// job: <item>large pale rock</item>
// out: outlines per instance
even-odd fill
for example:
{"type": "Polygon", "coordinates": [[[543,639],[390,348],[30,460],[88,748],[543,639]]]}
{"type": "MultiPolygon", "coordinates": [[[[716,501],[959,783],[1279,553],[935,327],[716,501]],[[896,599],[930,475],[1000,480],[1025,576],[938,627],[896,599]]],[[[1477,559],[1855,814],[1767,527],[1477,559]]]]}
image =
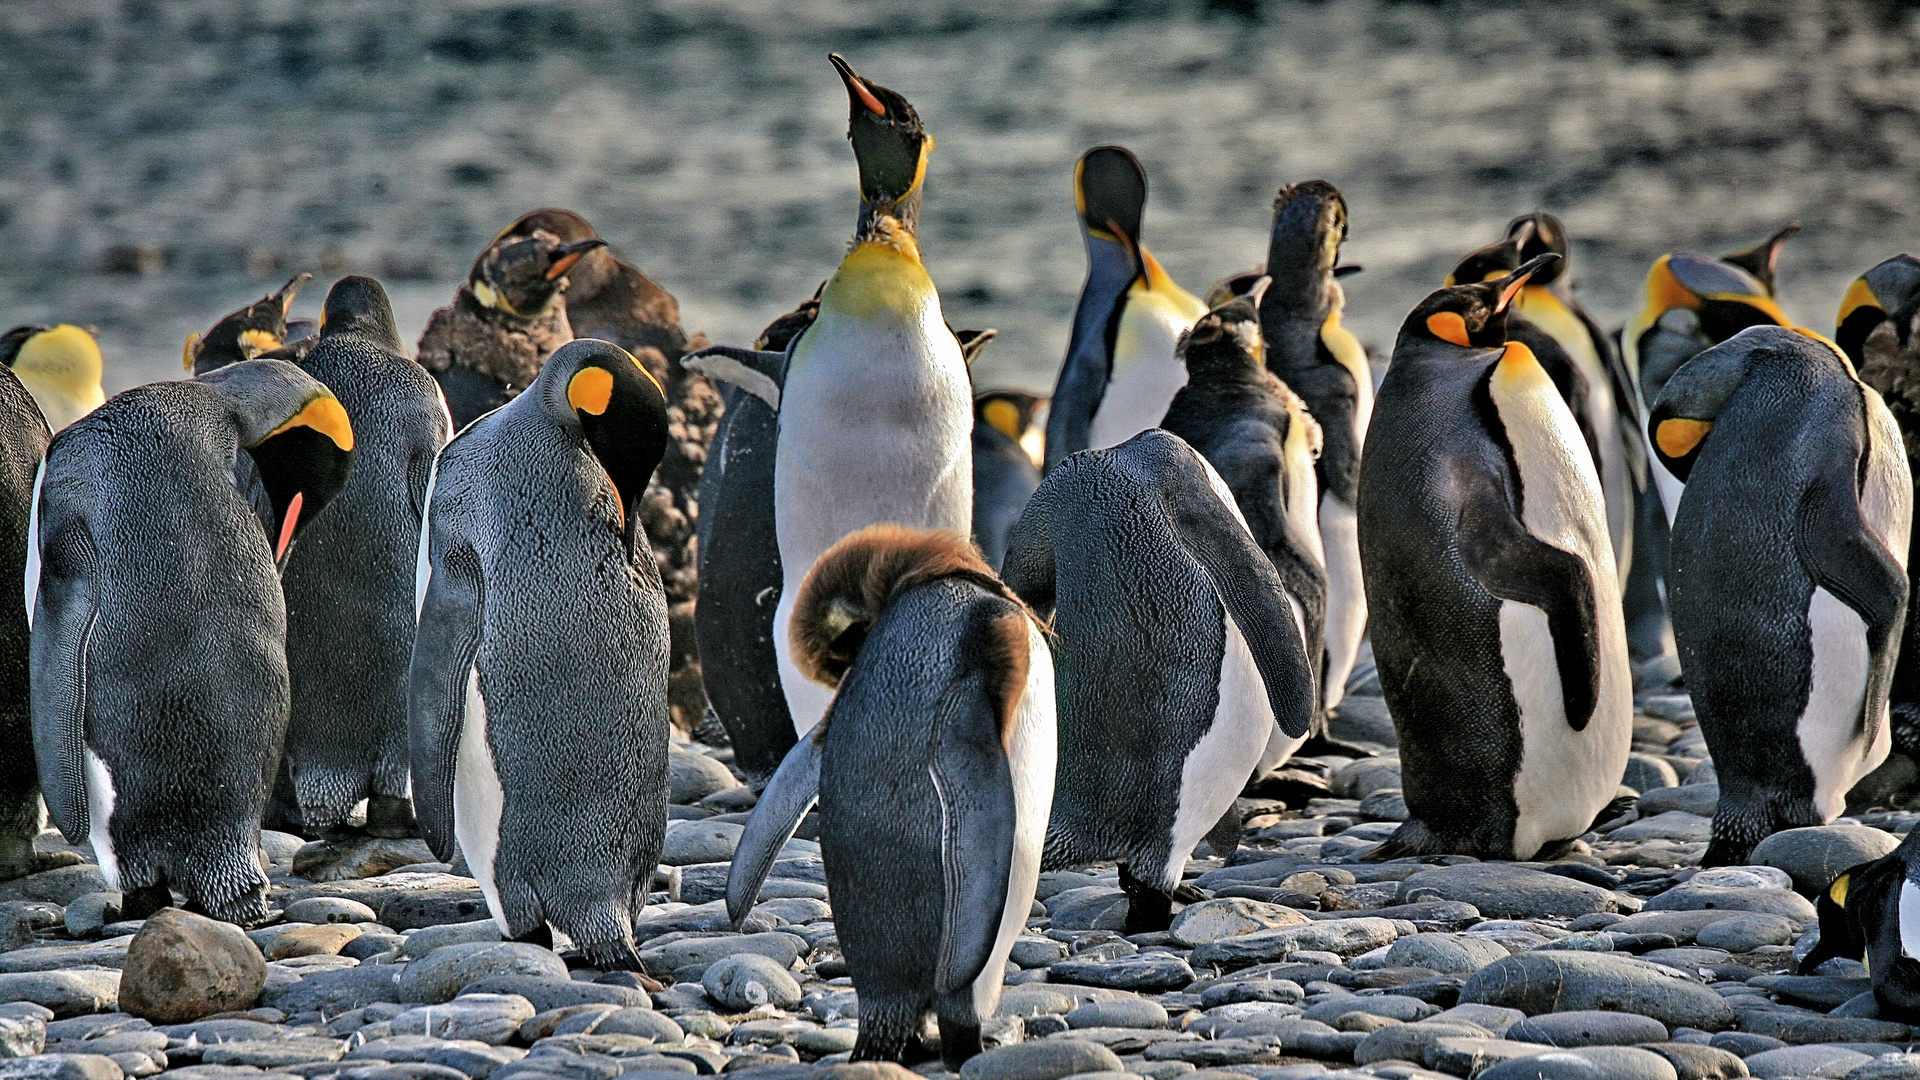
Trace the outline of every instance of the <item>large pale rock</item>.
{"type": "Polygon", "coordinates": [[[118,995],[121,1010],[159,1024],[184,1023],[215,1013],[248,1009],[258,1000],[266,979],[266,960],[238,927],[169,907],[149,917],[129,945],[118,995]]]}
{"type": "Polygon", "coordinates": [[[1293,908],[1237,897],[1206,901],[1188,906],[1173,918],[1170,935],[1177,944],[1192,947],[1229,937],[1292,926],[1307,925],[1311,920],[1293,908]]]}
{"type": "Polygon", "coordinates": [[[553,951],[529,944],[514,942],[487,943],[477,942],[444,947],[406,965],[399,982],[399,993],[402,1001],[434,1004],[451,1000],[469,985],[493,976],[521,975],[564,979],[569,977],[565,963],[553,951]]]}
{"type": "Polygon", "coordinates": [[[668,762],[670,801],[675,804],[693,804],[708,796],[737,786],[738,782],[724,764],[703,754],[674,747],[670,748],[668,762]]]}
{"type": "Polygon", "coordinates": [[[451,1040],[470,1040],[499,1046],[512,1039],[523,1025],[535,1016],[534,1005],[525,998],[516,995],[472,994],[449,1001],[412,1009],[397,1016],[390,1022],[394,1035],[422,1035],[451,1040]]]}
{"type": "Polygon", "coordinates": [[[1355,956],[1390,943],[1398,936],[1399,930],[1391,920],[1373,917],[1338,919],[1229,937],[1199,946],[1190,955],[1189,962],[1197,970],[1213,966],[1237,968],[1259,963],[1276,962],[1297,951],[1326,951],[1342,956],[1355,956]]]}
{"type": "Polygon", "coordinates": [[[1853,824],[1833,825],[1784,830],[1768,837],[1755,847],[1751,857],[1753,863],[1785,870],[1792,878],[1796,889],[1807,895],[1817,895],[1826,889],[1839,874],[1856,865],[1882,857],[1898,846],[1900,840],[1889,832],[1853,824]]]}
{"type": "Polygon", "coordinates": [[[1656,1019],[1670,1028],[1683,1026],[1716,1032],[1734,1026],[1735,1013],[1720,995],[1666,967],[1614,954],[1547,950],[1516,955],[1493,963],[1470,976],[1461,990],[1460,1000],[1520,1009],[1530,1015],[1570,1010],[1605,1010],[1636,1013],[1656,1019]]]}
{"type": "Polygon", "coordinates": [[[1570,918],[1597,912],[1626,912],[1638,910],[1641,902],[1632,897],[1558,875],[1502,863],[1472,863],[1421,870],[1402,880],[1399,896],[1400,901],[1449,900],[1474,904],[1486,918],[1503,919],[1570,918]]]}

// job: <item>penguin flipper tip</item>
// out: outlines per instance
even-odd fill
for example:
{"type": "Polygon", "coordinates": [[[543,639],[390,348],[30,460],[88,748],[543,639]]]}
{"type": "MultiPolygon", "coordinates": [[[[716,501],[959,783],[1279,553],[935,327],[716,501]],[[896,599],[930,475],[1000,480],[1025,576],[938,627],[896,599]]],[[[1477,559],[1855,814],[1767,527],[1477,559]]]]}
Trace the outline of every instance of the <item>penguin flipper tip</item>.
{"type": "Polygon", "coordinates": [[[785,353],[739,349],[725,346],[713,346],[681,357],[680,362],[684,368],[713,380],[733,385],[758,398],[777,411],[781,400],[781,379],[785,353]]]}

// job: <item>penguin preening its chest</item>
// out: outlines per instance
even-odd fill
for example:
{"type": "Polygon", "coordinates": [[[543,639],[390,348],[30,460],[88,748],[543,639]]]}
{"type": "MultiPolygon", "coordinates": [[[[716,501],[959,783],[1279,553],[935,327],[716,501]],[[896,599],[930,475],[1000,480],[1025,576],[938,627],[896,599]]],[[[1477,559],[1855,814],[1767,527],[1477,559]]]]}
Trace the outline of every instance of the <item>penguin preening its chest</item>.
{"type": "MultiPolygon", "coordinates": [[[[0,746],[6,749],[0,756],[0,881],[53,867],[45,856],[36,856],[33,843],[43,826],[31,728],[29,660],[29,611],[24,608],[8,608],[0,619],[0,746]]],[[[17,579],[24,575],[30,544],[29,528],[33,487],[50,438],[49,427],[29,390],[10,371],[0,370],[0,573],[17,579]]]]}
{"type": "Polygon", "coordinates": [[[1615,797],[1631,743],[1632,684],[1603,497],[1590,452],[1561,395],[1527,346],[1508,339],[1505,311],[1532,273],[1558,257],[1543,253],[1506,277],[1445,288],[1426,298],[1404,322],[1374,410],[1359,477],[1359,533],[1376,661],[1401,750],[1404,795],[1412,817],[1368,858],[1447,853],[1506,859],[1532,859],[1586,832],[1615,797]]]}
{"type": "Polygon", "coordinates": [[[203,334],[189,334],[182,353],[185,370],[198,375],[235,363],[243,362],[282,348],[288,335],[287,314],[298,291],[313,275],[301,272],[275,292],[227,314],[203,334]]]}
{"type": "Polygon", "coordinates": [[[1146,172],[1132,153],[1118,146],[1100,146],[1088,151],[1075,166],[1074,183],[1079,222],[1088,253],[1089,269],[1075,314],[1068,349],[1052,398],[1046,432],[1045,466],[1049,469],[1075,451],[1115,446],[1156,423],[1187,376],[1175,353],[1179,338],[1208,308],[1174,282],[1140,241],[1140,226],[1147,195],[1146,172]]]}
{"type": "Polygon", "coordinates": [[[105,402],[101,384],[103,365],[100,349],[92,333],[78,326],[63,324],[51,327],[28,325],[16,327],[0,336],[0,358],[27,391],[50,429],[56,433],[105,402]]]}
{"type": "MultiPolygon", "coordinates": [[[[1181,344],[1181,357],[1190,375],[1159,426],[1184,440],[1207,460],[1228,488],[1255,542],[1272,563],[1299,612],[1311,671],[1322,671],[1327,584],[1318,510],[1321,499],[1315,465],[1322,449],[1322,431],[1302,400],[1266,367],[1258,307],[1267,279],[1256,282],[1249,296],[1232,298],[1202,318],[1181,344]]],[[[1258,778],[1283,764],[1305,742],[1275,727],[1253,773],[1258,778]]]]}
{"type": "Polygon", "coordinates": [[[1034,416],[1047,399],[1015,390],[990,390],[975,397],[972,442],[974,502],[971,534],[991,567],[999,565],[1005,554],[1007,537],[1041,479],[1039,469],[1027,445],[1032,442],[1034,416]]]}
{"type": "Polygon", "coordinates": [[[451,305],[433,312],[418,344],[416,360],[442,385],[456,432],[484,413],[505,403],[533,382],[547,356],[574,337],[563,296],[570,271],[585,254],[605,246],[606,241],[594,236],[568,243],[541,229],[524,237],[505,235],[495,239],[477,258],[451,305]]]}
{"type": "Polygon", "coordinates": [[[1289,740],[1304,739],[1319,708],[1300,598],[1295,598],[1251,532],[1225,482],[1200,454],[1175,435],[1151,428],[1115,449],[1081,451],[1050,470],[1013,532],[1003,570],[1006,583],[1053,626],[1060,764],[1045,848],[1048,869],[1116,859],[1129,901],[1128,933],[1162,931],[1171,923],[1171,895],[1196,844],[1222,819],[1266,750],[1276,724],[1289,740]]]}
{"type": "Polygon", "coordinates": [[[1828,959],[1838,957],[1865,962],[1881,1019],[1906,1018],[1920,1012],[1920,831],[1910,832],[1897,849],[1878,859],[1851,867],[1839,875],[1820,896],[1818,906],[1819,940],[1800,963],[1798,973],[1809,974],[1828,959]]]}
{"type": "Polygon", "coordinates": [[[293,692],[285,752],[304,830],[311,836],[339,827],[360,800],[368,799],[367,830],[390,838],[412,834],[406,725],[407,678],[414,633],[413,581],[421,521],[435,456],[450,434],[446,407],[434,379],[404,355],[386,293],[371,277],[345,276],[326,296],[324,330],[298,364],[332,391],[346,410],[356,436],[354,465],[345,487],[287,560],[282,584],[287,606],[287,660],[293,692]]]}
{"type": "Polygon", "coordinates": [[[122,393],[61,433],[51,445],[36,486],[25,586],[32,627],[31,660],[35,750],[45,799],[54,822],[71,843],[91,842],[107,885],[124,893],[123,915],[139,919],[170,903],[170,886],[214,917],[247,924],[268,916],[258,833],[288,720],[284,603],[277,571],[293,542],[345,484],[354,441],[346,411],[327,388],[284,360],[262,360],[228,366],[190,381],[152,383],[122,393]]]}
{"type": "Polygon", "coordinates": [[[408,708],[414,798],[423,836],[440,858],[463,852],[504,937],[549,945],[553,926],[568,935],[594,967],[640,968],[632,933],[661,849],[666,817],[668,624],[663,590],[636,513],[668,440],[664,393],[632,356],[610,343],[582,339],[560,348],[525,392],[466,429],[442,450],[434,470],[417,563],[419,625],[411,666],[408,708]]]}
{"type": "Polygon", "coordinates": [[[860,1000],[860,1031],[852,1059],[900,1061],[930,1007],[939,1018],[942,1054],[951,1068],[981,1050],[979,1026],[996,1013],[1008,954],[1027,921],[1038,876],[1055,774],[1055,686],[1048,644],[1033,614],[994,576],[963,535],[876,525],[848,536],[821,557],[800,588],[792,624],[794,660],[807,675],[837,689],[828,717],[796,745],[762,795],[736,849],[728,881],[728,910],[737,925],[748,915],[773,860],[818,796],[821,851],[841,949],[860,1000]]]}
{"type": "Polygon", "coordinates": [[[1341,700],[1367,626],[1367,601],[1361,573],[1355,511],[1355,493],[1361,454],[1373,405],[1373,381],[1364,351],[1355,337],[1340,324],[1346,298],[1335,273],[1340,249],[1347,236],[1347,207],[1338,190],[1323,181],[1310,181],[1281,189],[1276,196],[1265,274],[1271,281],[1258,305],[1268,368],[1298,394],[1322,430],[1323,448],[1316,465],[1320,491],[1317,519],[1326,572],[1326,645],[1321,698],[1329,709],[1341,700]]]}
{"type": "Polygon", "coordinates": [[[1908,603],[1907,560],[1914,488],[1898,425],[1876,391],[1860,382],[1843,354],[1826,340],[1782,327],[1753,327],[1694,357],[1668,379],[1649,419],[1648,436],[1662,465],[1685,486],[1672,525],[1667,596],[1689,690],[1716,766],[1721,793],[1703,866],[1745,864],[1755,843],[1780,829],[1823,824],[1840,814],[1849,788],[1886,758],[1890,744],[1887,693],[1908,603]]]}

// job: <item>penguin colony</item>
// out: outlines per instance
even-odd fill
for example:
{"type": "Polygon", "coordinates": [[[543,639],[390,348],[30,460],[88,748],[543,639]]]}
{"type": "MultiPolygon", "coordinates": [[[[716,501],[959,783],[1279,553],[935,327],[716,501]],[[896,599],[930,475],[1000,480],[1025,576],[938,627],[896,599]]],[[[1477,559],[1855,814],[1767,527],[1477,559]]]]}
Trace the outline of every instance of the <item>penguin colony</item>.
{"type": "MultiPolygon", "coordinates": [[[[1901,254],[1865,272],[1844,295],[1832,337],[1791,323],[1772,295],[1783,231],[1747,252],[1663,255],[1647,275],[1645,308],[1614,339],[1572,297],[1567,232],[1549,213],[1521,216],[1407,315],[1382,379],[1343,322],[1347,203],[1321,180],[1279,189],[1265,262],[1194,295],[1173,282],[1142,241],[1148,174],[1124,147],[1093,147],[1071,170],[1089,268],[1052,398],[972,384],[970,367],[994,331],[952,329],[920,254],[917,225],[935,141],[910,103],[837,57],[861,191],[849,252],[817,292],[745,349],[688,339],[673,298],[564,209],[527,213],[492,240],[409,357],[380,284],[351,275],[333,284],[316,327],[287,318],[304,273],[186,342],[187,377],[103,397],[99,347],[80,326],[21,326],[0,337],[0,560],[25,588],[0,647],[0,878],[33,872],[41,805],[70,842],[90,844],[128,919],[178,903],[245,926],[269,917],[258,839],[263,822],[312,837],[417,836],[474,875],[503,937],[571,951],[585,967],[641,970],[633,933],[663,845],[669,732],[710,707],[761,796],[735,851],[726,908],[744,924],[778,852],[813,809],[846,965],[862,1001],[856,1059],[909,1060],[931,1012],[949,1065],[977,1053],[1042,870],[1117,861],[1131,934],[1167,930],[1197,844],[1229,854],[1240,837],[1234,798],[1319,739],[1368,638],[1402,750],[1407,820],[1369,856],[1546,860],[1616,812],[1633,716],[1634,664],[1676,654],[1720,775],[1708,866],[1741,864],[1774,831],[1833,820],[1851,787],[1898,746],[1920,753],[1920,652],[1908,647],[1914,448],[1920,446],[1920,262],[1901,254]]],[[[1894,854],[1840,876],[1822,902],[1821,958],[1868,957],[1884,1002],[1919,1007],[1920,869],[1913,836],[1894,854]]]]}

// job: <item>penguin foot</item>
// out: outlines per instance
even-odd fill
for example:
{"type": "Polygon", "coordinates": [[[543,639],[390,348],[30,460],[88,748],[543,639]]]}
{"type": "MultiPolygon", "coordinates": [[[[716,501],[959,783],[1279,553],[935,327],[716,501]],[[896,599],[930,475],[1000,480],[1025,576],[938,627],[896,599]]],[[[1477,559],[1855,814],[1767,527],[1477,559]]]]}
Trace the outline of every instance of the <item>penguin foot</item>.
{"type": "MultiPolygon", "coordinates": [[[[1622,795],[1612,800],[1600,810],[1588,828],[1588,832],[1596,831],[1604,824],[1624,815],[1634,809],[1638,800],[1638,796],[1622,795]]],[[[1570,846],[1573,841],[1569,839],[1565,843],[1570,846]]]]}
{"type": "MultiPolygon", "coordinates": [[[[576,955],[581,962],[576,966],[588,967],[603,971],[624,971],[644,973],[646,969],[639,956],[633,941],[629,939],[590,944],[580,943],[576,955]]],[[[566,957],[570,968],[575,966],[572,957],[566,957]]]]}
{"type": "Polygon", "coordinates": [[[1128,910],[1125,921],[1124,931],[1127,935],[1164,932],[1171,927],[1173,896],[1135,877],[1128,863],[1122,863],[1119,867],[1120,884],[1128,899],[1128,910]]]}
{"type": "Polygon", "coordinates": [[[978,1025],[965,1025],[942,1017],[939,1022],[942,1061],[950,1071],[957,1073],[965,1062],[982,1051],[981,1030],[978,1025]]]}
{"type": "Polygon", "coordinates": [[[170,890],[163,884],[157,884],[124,891],[121,907],[121,919],[125,921],[144,920],[160,910],[174,905],[170,890]]]}
{"type": "Polygon", "coordinates": [[[532,944],[544,949],[552,950],[554,942],[551,926],[542,921],[532,929],[511,939],[513,942],[532,944]]]}
{"type": "Polygon", "coordinates": [[[1359,861],[1376,862],[1409,857],[1449,853],[1450,846],[1441,841],[1424,823],[1416,819],[1403,824],[1376,848],[1360,857],[1359,861]]]}
{"type": "Polygon", "coordinates": [[[1294,757],[1313,757],[1325,755],[1334,755],[1358,758],[1379,756],[1379,751],[1362,745],[1334,738],[1322,732],[1311,735],[1294,753],[1294,757]]]}
{"type": "Polygon", "coordinates": [[[403,797],[376,795],[369,798],[365,833],[373,837],[385,839],[404,839],[420,835],[416,816],[411,801],[403,797]]]}

